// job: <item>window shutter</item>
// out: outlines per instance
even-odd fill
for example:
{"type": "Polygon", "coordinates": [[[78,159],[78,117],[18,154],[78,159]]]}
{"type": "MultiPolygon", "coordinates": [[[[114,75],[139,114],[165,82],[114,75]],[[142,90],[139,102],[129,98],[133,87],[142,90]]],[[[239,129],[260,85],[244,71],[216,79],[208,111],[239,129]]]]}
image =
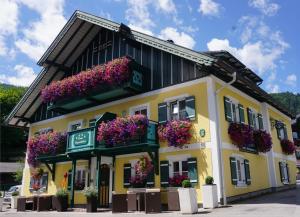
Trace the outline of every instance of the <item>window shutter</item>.
{"type": "Polygon", "coordinates": [[[287,130],[286,126],[284,125],[283,129],[284,131],[284,139],[288,139],[287,130]]]}
{"type": "Polygon", "coordinates": [[[147,187],[154,187],[155,186],[155,182],[154,169],[152,169],[148,175],[147,178],[147,187]]]}
{"type": "Polygon", "coordinates": [[[289,172],[289,168],[287,163],[286,162],[286,167],[287,175],[286,179],[289,184],[290,181],[289,172]]]}
{"type": "Polygon", "coordinates": [[[197,158],[188,158],[188,175],[191,183],[198,183],[198,179],[197,164],[197,158]]]}
{"type": "Polygon", "coordinates": [[[253,123],[252,110],[248,108],[247,107],[247,111],[248,123],[250,127],[254,127],[253,123]]]}
{"type": "Polygon", "coordinates": [[[68,173],[68,182],[67,185],[68,183],[67,187],[69,191],[71,188],[72,174],[72,170],[69,170],[68,173]]]}
{"type": "Polygon", "coordinates": [[[30,177],[30,180],[29,189],[32,189],[33,183],[34,185],[34,181],[33,177],[30,177]]]}
{"type": "Polygon", "coordinates": [[[238,107],[239,113],[240,123],[245,123],[245,120],[244,109],[243,105],[239,104],[238,103],[238,107]]]}
{"type": "Polygon", "coordinates": [[[263,118],[261,114],[259,114],[257,115],[258,121],[259,129],[262,130],[264,129],[263,122],[263,118]]]}
{"type": "Polygon", "coordinates": [[[237,163],[235,158],[234,157],[230,157],[230,161],[231,177],[232,183],[233,185],[237,185],[237,178],[236,163],[237,163]]]}
{"type": "Polygon", "coordinates": [[[163,124],[167,122],[167,103],[159,103],[158,106],[158,120],[159,124],[163,124]]]}
{"type": "Polygon", "coordinates": [[[225,97],[224,98],[224,103],[225,119],[230,122],[232,122],[233,121],[232,112],[231,104],[229,98],[225,97]]]}
{"type": "Polygon", "coordinates": [[[167,161],[160,161],[160,179],[161,187],[168,187],[169,185],[169,162],[167,161]]]}
{"type": "Polygon", "coordinates": [[[130,163],[128,164],[124,164],[123,171],[124,171],[123,178],[123,184],[124,188],[126,188],[130,187],[131,171],[131,165],[130,163]]]}
{"type": "Polygon", "coordinates": [[[282,182],[284,182],[284,172],[282,162],[279,162],[279,163],[280,177],[282,182]]]}
{"type": "Polygon", "coordinates": [[[249,161],[245,159],[244,162],[245,174],[246,180],[246,184],[249,185],[251,184],[251,180],[250,171],[249,161]]]}
{"type": "Polygon", "coordinates": [[[185,101],[187,118],[189,118],[191,120],[195,120],[195,96],[190,96],[186,98],[185,101]]]}

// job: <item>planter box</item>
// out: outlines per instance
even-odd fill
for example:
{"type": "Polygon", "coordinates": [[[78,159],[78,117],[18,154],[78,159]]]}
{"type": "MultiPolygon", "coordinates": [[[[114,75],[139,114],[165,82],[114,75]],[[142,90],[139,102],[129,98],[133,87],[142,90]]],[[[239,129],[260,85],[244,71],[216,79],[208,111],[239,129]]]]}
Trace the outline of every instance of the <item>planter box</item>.
{"type": "Polygon", "coordinates": [[[179,188],[178,191],[179,194],[180,208],[181,213],[186,214],[190,214],[197,213],[198,211],[197,196],[196,189],[194,188],[179,188]]]}
{"type": "Polygon", "coordinates": [[[17,209],[17,204],[18,196],[12,196],[11,199],[11,209],[17,209]]]}
{"type": "Polygon", "coordinates": [[[173,189],[169,188],[168,191],[167,195],[168,199],[168,211],[179,211],[180,209],[179,199],[179,195],[177,189],[178,188],[173,189]]]}
{"type": "Polygon", "coordinates": [[[57,211],[60,212],[67,211],[68,207],[68,197],[58,197],[54,196],[53,198],[54,202],[54,206],[57,211]]]}
{"type": "Polygon", "coordinates": [[[97,212],[97,197],[89,197],[87,198],[86,211],[89,212],[97,212]]]}
{"type": "Polygon", "coordinates": [[[203,185],[202,188],[203,207],[204,208],[214,208],[218,206],[218,198],[217,185],[203,185]]]}

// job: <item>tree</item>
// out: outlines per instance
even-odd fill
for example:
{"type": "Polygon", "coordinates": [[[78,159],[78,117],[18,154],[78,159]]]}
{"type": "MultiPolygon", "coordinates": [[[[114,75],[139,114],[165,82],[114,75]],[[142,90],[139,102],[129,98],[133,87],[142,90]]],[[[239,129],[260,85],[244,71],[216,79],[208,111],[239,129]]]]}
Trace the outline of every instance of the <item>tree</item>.
{"type": "Polygon", "coordinates": [[[289,92],[284,92],[280,93],[276,93],[270,95],[273,97],[279,104],[281,104],[293,114],[295,115],[300,114],[300,94],[298,93],[294,93],[296,94],[289,92]]]}

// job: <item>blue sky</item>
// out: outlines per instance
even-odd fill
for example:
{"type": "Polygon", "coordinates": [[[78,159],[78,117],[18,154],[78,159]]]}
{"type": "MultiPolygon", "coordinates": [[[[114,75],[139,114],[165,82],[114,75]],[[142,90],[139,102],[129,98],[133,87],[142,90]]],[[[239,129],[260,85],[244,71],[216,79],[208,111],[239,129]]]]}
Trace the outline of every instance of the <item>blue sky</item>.
{"type": "Polygon", "coordinates": [[[164,39],[172,39],[176,43],[198,51],[217,50],[226,50],[230,52],[264,79],[262,86],[267,92],[277,92],[288,91],[300,93],[300,44],[299,40],[300,30],[299,25],[300,15],[299,11],[300,1],[296,0],[283,1],[275,0],[241,0],[237,1],[227,0],[88,0],[42,0],[0,0],[0,82],[24,86],[28,86],[34,79],[41,69],[36,65],[37,61],[75,10],[81,10],[119,22],[123,22],[132,28],[164,39]]]}

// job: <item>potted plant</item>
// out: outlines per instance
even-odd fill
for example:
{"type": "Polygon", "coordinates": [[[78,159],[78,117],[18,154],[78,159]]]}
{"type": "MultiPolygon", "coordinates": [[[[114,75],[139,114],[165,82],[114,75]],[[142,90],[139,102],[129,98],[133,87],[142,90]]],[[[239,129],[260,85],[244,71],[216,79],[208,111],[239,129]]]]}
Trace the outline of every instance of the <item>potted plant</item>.
{"type": "Polygon", "coordinates": [[[0,212],[2,212],[3,199],[2,195],[3,197],[1,190],[0,193],[0,212]]]}
{"type": "Polygon", "coordinates": [[[87,200],[86,209],[87,212],[97,212],[97,200],[98,192],[96,188],[92,186],[91,187],[87,187],[83,190],[83,194],[85,195],[87,200]]]}
{"type": "Polygon", "coordinates": [[[17,201],[19,194],[19,193],[20,192],[16,191],[12,193],[11,202],[11,209],[17,209],[17,201]]]}
{"type": "Polygon", "coordinates": [[[180,205],[180,209],[181,213],[186,214],[190,214],[197,213],[198,210],[197,197],[196,189],[192,187],[190,180],[187,179],[182,181],[182,188],[178,188],[179,197],[180,205]]]}
{"type": "Polygon", "coordinates": [[[203,204],[203,208],[214,208],[218,206],[218,198],[217,185],[214,184],[214,180],[213,177],[209,176],[207,176],[205,180],[205,185],[202,185],[202,192],[203,204]]]}
{"type": "Polygon", "coordinates": [[[56,198],[56,202],[55,206],[57,211],[60,212],[67,211],[68,205],[68,191],[66,189],[62,188],[61,188],[59,189],[58,189],[55,196],[56,198]]]}

